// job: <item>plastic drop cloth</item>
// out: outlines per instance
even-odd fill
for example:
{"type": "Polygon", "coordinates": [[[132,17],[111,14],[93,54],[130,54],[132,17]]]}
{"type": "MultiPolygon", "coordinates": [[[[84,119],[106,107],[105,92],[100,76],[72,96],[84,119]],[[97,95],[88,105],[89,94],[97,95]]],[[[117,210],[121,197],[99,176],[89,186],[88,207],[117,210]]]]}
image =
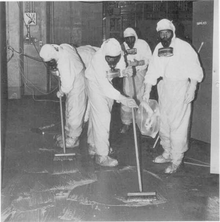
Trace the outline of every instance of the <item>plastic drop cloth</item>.
{"type": "Polygon", "coordinates": [[[150,99],[148,103],[144,101],[141,102],[138,109],[136,113],[136,122],[139,129],[142,135],[151,136],[149,137],[155,138],[159,130],[159,106],[157,101],[156,100],[152,100],[150,99]]]}

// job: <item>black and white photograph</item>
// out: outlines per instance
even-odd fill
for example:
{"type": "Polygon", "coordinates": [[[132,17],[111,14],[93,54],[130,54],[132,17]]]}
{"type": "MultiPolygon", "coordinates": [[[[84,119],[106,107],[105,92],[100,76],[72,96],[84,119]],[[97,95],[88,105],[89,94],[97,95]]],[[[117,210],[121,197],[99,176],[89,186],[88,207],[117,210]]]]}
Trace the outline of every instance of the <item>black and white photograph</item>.
{"type": "Polygon", "coordinates": [[[1,222],[130,221],[219,221],[219,153],[219,0],[97,1],[0,1],[1,109],[1,222]]]}

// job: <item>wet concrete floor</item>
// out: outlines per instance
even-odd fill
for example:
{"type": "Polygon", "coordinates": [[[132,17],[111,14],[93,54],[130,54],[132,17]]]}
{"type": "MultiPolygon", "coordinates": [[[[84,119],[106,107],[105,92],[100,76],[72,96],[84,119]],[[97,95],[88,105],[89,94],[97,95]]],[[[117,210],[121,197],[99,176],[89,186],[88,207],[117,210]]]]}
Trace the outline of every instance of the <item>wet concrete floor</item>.
{"type": "Polygon", "coordinates": [[[73,149],[68,149],[68,152],[75,152],[76,154],[72,161],[53,161],[54,155],[63,151],[55,146],[53,134],[60,133],[60,126],[59,103],[55,97],[56,102],[40,97],[34,99],[30,97],[26,97],[20,100],[9,100],[8,105],[5,152],[3,156],[4,165],[3,169],[1,194],[2,210],[2,221],[13,221],[30,222],[40,221],[44,222],[69,221],[219,221],[219,175],[209,174],[210,154],[210,144],[190,139],[190,148],[186,155],[183,165],[177,173],[173,175],[163,174],[167,164],[152,164],[152,159],[161,153],[162,149],[159,144],[152,150],[155,139],[142,136],[138,133],[138,142],[140,149],[141,162],[144,192],[156,192],[157,199],[150,199],[143,201],[133,202],[126,199],[127,192],[138,192],[138,180],[136,166],[134,142],[132,127],[126,135],[118,134],[121,126],[119,105],[115,104],[113,108],[110,139],[113,150],[112,156],[118,159],[120,165],[114,168],[101,167],[88,155],[86,139],[86,124],[80,139],[80,147],[73,149]],[[31,131],[31,128],[45,127],[43,135],[31,131]]]}

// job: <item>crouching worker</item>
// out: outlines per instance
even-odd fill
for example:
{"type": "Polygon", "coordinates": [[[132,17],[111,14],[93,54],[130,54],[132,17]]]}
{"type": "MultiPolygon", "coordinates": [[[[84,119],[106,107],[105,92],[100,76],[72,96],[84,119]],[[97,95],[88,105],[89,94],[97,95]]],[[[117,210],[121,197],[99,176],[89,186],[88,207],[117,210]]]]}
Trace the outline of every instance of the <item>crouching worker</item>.
{"type": "Polygon", "coordinates": [[[102,166],[106,166],[113,167],[118,165],[118,161],[114,159],[109,156],[110,149],[109,140],[110,123],[111,119],[111,113],[114,100],[123,104],[129,107],[137,107],[136,102],[132,99],[124,96],[117,90],[113,86],[111,81],[115,77],[120,77],[128,75],[132,75],[132,69],[126,67],[122,53],[121,47],[118,41],[114,38],[110,38],[104,42],[99,50],[95,54],[88,68],[86,69],[85,74],[89,100],[90,108],[88,130],[88,137],[87,141],[89,145],[89,155],[95,155],[95,159],[96,163],[102,166]]]}
{"type": "MultiPolygon", "coordinates": [[[[83,125],[83,121],[86,109],[87,99],[85,84],[85,68],[80,57],[75,48],[68,44],[55,45],[53,44],[45,44],[41,49],[40,53],[40,57],[50,66],[57,66],[57,74],[59,75],[61,84],[60,90],[56,93],[58,98],[66,96],[65,111],[65,128],[66,144],[66,148],[73,148],[79,146],[79,137],[81,134],[83,125]]],[[[64,146],[61,134],[55,137],[58,147],[62,147],[64,146]]],[[[91,58],[96,51],[92,49],[87,52],[87,56],[91,58]]]]}

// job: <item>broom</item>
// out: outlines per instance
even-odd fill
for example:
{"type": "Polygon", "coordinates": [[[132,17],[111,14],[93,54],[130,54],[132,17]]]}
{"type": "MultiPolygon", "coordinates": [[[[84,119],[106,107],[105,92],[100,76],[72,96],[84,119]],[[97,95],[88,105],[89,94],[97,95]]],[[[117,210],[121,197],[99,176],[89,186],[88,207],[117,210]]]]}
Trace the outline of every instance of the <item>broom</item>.
{"type": "MultiPolygon", "coordinates": [[[[151,200],[155,200],[157,199],[156,192],[143,192],[142,181],[142,179],[140,167],[139,153],[137,139],[136,124],[135,119],[134,108],[132,108],[132,112],[133,128],[134,139],[135,147],[136,160],[138,177],[139,192],[128,193],[127,196],[127,200],[132,201],[136,201],[138,202],[146,200],[148,201],[151,200]]],[[[132,75],[132,79],[134,91],[134,98],[137,102],[136,93],[134,78],[132,75]]],[[[133,69],[133,71],[137,71],[135,70],[133,69]]]]}
{"type": "MultiPolygon", "coordinates": [[[[70,160],[70,161],[73,160],[73,156],[77,155],[74,153],[66,153],[66,142],[65,135],[64,124],[63,111],[62,102],[62,98],[60,95],[59,99],[60,107],[61,124],[62,137],[63,143],[63,153],[55,154],[54,161],[57,161],[70,160]]],[[[59,82],[59,91],[60,89],[60,80],[59,82]]]]}

